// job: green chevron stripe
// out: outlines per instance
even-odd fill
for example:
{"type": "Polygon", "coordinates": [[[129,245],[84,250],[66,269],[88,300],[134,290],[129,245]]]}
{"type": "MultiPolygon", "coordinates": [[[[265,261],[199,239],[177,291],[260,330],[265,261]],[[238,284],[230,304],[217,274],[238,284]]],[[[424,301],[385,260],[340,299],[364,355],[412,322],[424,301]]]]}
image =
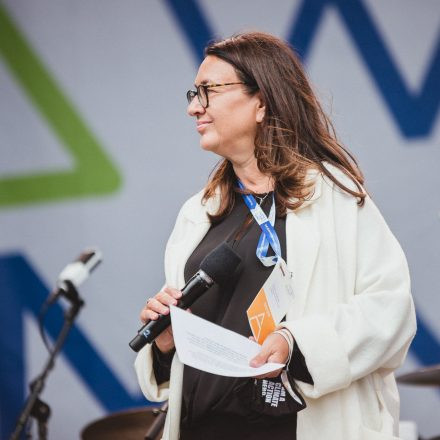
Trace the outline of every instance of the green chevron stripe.
{"type": "Polygon", "coordinates": [[[75,163],[74,169],[64,172],[36,173],[0,179],[0,207],[86,196],[108,194],[118,189],[121,185],[121,177],[112,162],[105,154],[99,143],[71,103],[22,35],[9,16],[4,6],[0,5],[0,53],[9,69],[30,100],[51,128],[60,142],[69,152],[75,163]]]}

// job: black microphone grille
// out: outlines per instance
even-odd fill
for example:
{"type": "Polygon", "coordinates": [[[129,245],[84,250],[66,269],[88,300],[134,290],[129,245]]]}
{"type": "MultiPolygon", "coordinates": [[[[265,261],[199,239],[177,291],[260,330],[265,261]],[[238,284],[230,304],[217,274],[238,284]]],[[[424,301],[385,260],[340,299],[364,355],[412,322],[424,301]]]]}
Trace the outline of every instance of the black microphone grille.
{"type": "Polygon", "coordinates": [[[225,242],[223,242],[208,254],[202,261],[200,267],[208,276],[212,278],[215,283],[221,285],[226,283],[234,274],[237,267],[241,261],[241,257],[232,249],[230,245],[225,242]]]}

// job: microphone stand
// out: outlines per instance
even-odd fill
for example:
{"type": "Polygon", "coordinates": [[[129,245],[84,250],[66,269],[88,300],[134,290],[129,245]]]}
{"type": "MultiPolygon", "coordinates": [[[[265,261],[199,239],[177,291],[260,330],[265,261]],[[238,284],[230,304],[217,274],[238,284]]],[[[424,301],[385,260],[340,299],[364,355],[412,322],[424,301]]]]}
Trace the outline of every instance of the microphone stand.
{"type": "Polygon", "coordinates": [[[53,348],[44,366],[43,370],[30,384],[31,393],[27,400],[21,413],[14,431],[9,440],[18,440],[28,420],[31,416],[37,419],[38,425],[39,440],[47,440],[47,422],[51,412],[49,406],[38,398],[44,388],[46,379],[50,371],[54,366],[56,356],[60,351],[79,311],[84,304],[73,284],[66,280],[67,289],[63,292],[63,296],[70,302],[71,307],[65,311],[64,318],[64,323],[53,348]]]}

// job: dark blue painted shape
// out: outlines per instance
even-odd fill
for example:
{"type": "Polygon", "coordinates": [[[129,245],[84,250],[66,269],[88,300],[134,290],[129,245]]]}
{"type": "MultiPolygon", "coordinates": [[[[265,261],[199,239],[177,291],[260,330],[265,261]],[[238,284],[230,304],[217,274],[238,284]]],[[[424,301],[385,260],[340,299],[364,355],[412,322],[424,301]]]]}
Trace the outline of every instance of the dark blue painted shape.
{"type": "MultiPolygon", "coordinates": [[[[15,426],[15,422],[23,404],[25,392],[24,373],[22,310],[22,300],[20,295],[14,293],[18,291],[23,291],[26,285],[26,281],[21,277],[16,277],[14,271],[9,270],[8,264],[3,264],[4,260],[0,258],[0,420],[1,424],[0,429],[0,438],[5,439],[9,436],[15,426]]],[[[11,256],[13,261],[17,257],[11,256]]]]}
{"type": "Polygon", "coordinates": [[[418,312],[417,319],[417,325],[418,327],[416,336],[411,345],[411,352],[418,360],[423,365],[428,366],[440,364],[440,344],[438,339],[434,333],[424,321],[418,312]]]}
{"type": "MultiPolygon", "coordinates": [[[[33,270],[27,260],[22,255],[9,255],[0,257],[0,292],[1,296],[0,317],[0,406],[1,438],[7,438],[15,425],[17,417],[21,410],[28,391],[24,383],[23,312],[27,311],[37,316],[43,303],[49,292],[47,288],[33,270]]],[[[128,393],[111,369],[100,356],[98,351],[87,339],[78,326],[73,326],[64,346],[63,353],[85,385],[106,410],[110,412],[132,407],[138,407],[149,403],[141,395],[133,396],[128,393]]],[[[45,329],[52,339],[56,338],[63,322],[63,315],[62,308],[57,304],[52,307],[45,320],[45,329]]],[[[127,355],[131,354],[127,344],[127,355]]]]}
{"type": "Polygon", "coordinates": [[[307,56],[311,48],[314,38],[319,26],[326,6],[328,6],[328,2],[311,0],[312,1],[303,0],[295,18],[292,22],[289,33],[286,38],[305,63],[307,60],[307,56]]]}
{"type": "Polygon", "coordinates": [[[359,1],[346,2],[339,0],[337,2],[340,13],[350,31],[352,37],[377,87],[380,91],[396,123],[407,138],[423,136],[430,132],[436,119],[438,112],[440,101],[440,38],[437,39],[437,44],[430,63],[426,71],[425,78],[419,93],[411,92],[406,86],[397,68],[392,56],[385,45],[364,5],[359,1]]]}
{"type": "Polygon", "coordinates": [[[387,48],[368,11],[361,0],[304,0],[299,10],[288,39],[305,61],[308,55],[322,18],[325,7],[333,7],[338,11],[355,45],[384,101],[401,132],[408,138],[428,136],[432,130],[437,117],[440,105],[440,33],[437,39],[434,51],[419,93],[413,92],[407,88],[403,79],[399,72],[391,54],[387,48]]]}
{"type": "MultiPolygon", "coordinates": [[[[324,8],[331,7],[336,9],[344,23],[362,59],[397,126],[405,137],[412,138],[428,136],[431,132],[437,117],[440,105],[440,34],[437,40],[436,46],[419,92],[413,92],[408,88],[369,13],[361,0],[303,0],[287,38],[298,52],[305,62],[322,19],[324,8]]],[[[214,31],[196,0],[165,0],[178,25],[190,46],[198,63],[203,59],[203,50],[207,42],[214,37],[214,31]]]]}
{"type": "Polygon", "coordinates": [[[198,64],[204,59],[204,49],[207,43],[214,38],[214,33],[211,26],[198,3],[197,0],[166,0],[165,3],[167,5],[183,35],[186,39],[195,57],[197,64],[198,64]]]}

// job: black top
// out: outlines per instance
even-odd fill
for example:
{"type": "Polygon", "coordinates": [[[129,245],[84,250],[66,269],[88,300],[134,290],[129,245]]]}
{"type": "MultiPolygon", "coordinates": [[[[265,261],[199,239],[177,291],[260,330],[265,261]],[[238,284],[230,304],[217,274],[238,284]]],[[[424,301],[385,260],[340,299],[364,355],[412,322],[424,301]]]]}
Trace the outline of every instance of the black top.
{"type": "MultiPolygon", "coordinates": [[[[261,436],[267,439],[267,435],[276,435],[279,440],[296,438],[296,413],[299,408],[286,393],[279,380],[265,381],[246,378],[232,378],[215,375],[185,366],[183,380],[181,430],[181,440],[207,438],[206,433],[212,439],[213,432],[221,433],[218,438],[241,439],[248,435],[257,440],[261,436]],[[238,419],[239,425],[230,422],[238,419]],[[266,392],[270,389],[272,394],[266,392]]],[[[232,212],[220,223],[213,225],[189,258],[186,264],[184,274],[186,282],[198,270],[201,260],[221,242],[228,241],[243,260],[241,265],[226,285],[221,286],[214,285],[190,307],[193,313],[208,320],[247,337],[253,335],[245,312],[272,271],[273,267],[265,267],[256,256],[256,247],[262,231],[251,215],[241,195],[237,193],[232,212]]],[[[162,355],[156,347],[153,366],[159,383],[169,379],[169,365],[172,355],[162,355]]],[[[300,352],[296,348],[290,365],[295,362],[295,378],[311,382],[304,360],[300,352]]],[[[286,244],[285,217],[277,218],[274,225],[281,245],[282,257],[286,259],[286,244]]],[[[268,215],[272,202],[272,192],[262,202],[263,211],[268,215]]],[[[267,255],[274,255],[271,246],[267,255]]]]}

